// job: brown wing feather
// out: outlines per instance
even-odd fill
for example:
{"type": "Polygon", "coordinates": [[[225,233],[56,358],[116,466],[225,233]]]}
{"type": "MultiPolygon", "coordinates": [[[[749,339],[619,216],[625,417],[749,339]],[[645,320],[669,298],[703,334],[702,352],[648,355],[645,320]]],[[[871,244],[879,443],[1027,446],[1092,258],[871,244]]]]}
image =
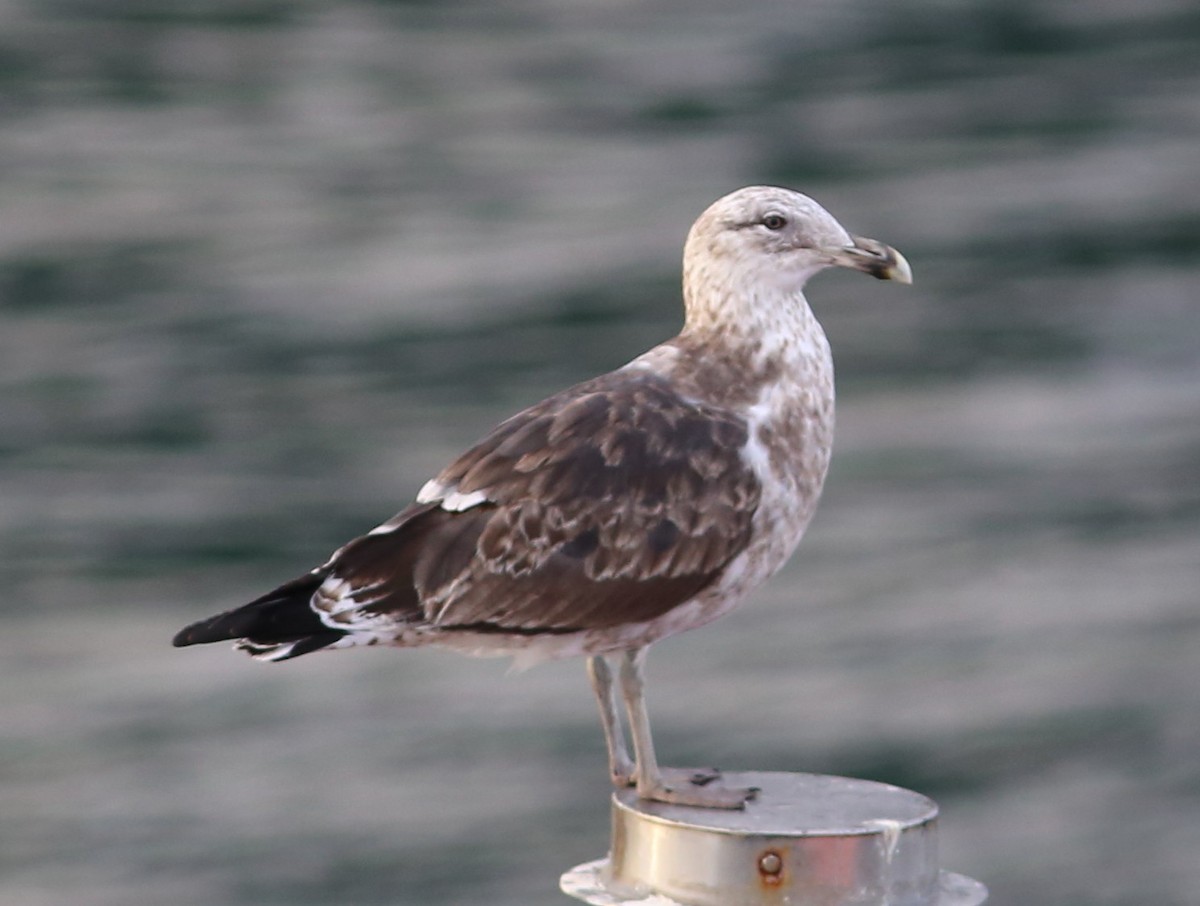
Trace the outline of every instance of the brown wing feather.
{"type": "Polygon", "coordinates": [[[760,487],[739,454],[747,438],[745,423],[731,412],[684,399],[654,375],[617,372],[567,390],[509,419],[447,467],[436,481],[461,494],[484,492],[488,501],[456,513],[421,504],[391,521],[396,530],[358,539],[340,550],[330,565],[335,577],[348,581],[364,616],[391,615],[402,623],[423,622],[448,630],[551,632],[601,628],[658,617],[697,594],[747,545],[760,487]]]}

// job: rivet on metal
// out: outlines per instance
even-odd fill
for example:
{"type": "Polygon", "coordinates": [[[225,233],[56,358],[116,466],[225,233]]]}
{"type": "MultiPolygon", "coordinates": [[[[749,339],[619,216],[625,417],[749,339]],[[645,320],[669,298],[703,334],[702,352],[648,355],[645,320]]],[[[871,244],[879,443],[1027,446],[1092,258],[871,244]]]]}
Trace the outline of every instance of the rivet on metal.
{"type": "Polygon", "coordinates": [[[783,865],[782,859],[778,852],[773,850],[769,850],[760,857],[758,863],[758,867],[760,872],[765,875],[772,876],[776,876],[782,871],[783,865]]]}

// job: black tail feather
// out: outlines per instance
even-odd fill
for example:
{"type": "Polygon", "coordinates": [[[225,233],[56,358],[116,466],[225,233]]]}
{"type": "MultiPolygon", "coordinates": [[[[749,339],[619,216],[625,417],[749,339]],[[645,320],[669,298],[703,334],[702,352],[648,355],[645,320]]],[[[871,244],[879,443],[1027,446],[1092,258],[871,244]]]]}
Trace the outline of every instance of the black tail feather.
{"type": "Polygon", "coordinates": [[[243,640],[245,649],[253,653],[265,652],[276,646],[294,643],[292,649],[280,660],[298,656],[332,644],[346,634],[324,625],[310,606],[311,596],[326,576],[319,571],[304,575],[243,606],[191,624],[176,634],[171,643],[176,647],[230,640],[243,640]]]}

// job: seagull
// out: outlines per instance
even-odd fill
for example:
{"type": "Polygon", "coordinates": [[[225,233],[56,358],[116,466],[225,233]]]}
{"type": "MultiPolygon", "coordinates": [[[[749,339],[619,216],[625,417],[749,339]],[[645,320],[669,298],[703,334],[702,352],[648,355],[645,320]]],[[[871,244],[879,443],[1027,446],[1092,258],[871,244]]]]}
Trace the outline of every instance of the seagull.
{"type": "Polygon", "coordinates": [[[911,269],[901,253],[877,241],[851,235],[815,200],[787,188],[754,185],[726,195],[703,212],[687,235],[683,261],[684,326],[680,333],[616,370],[557,393],[502,422],[421,488],[411,506],[335,551],[327,562],[238,608],[194,623],[174,636],[175,647],[228,640],[260,661],[283,661],[318,650],[377,645],[442,647],[473,656],[513,656],[515,668],[569,656],[584,656],[602,720],[611,780],[617,788],[634,787],[640,799],[693,807],[739,809],[758,791],[724,787],[718,771],[659,768],[645,702],[644,664],[649,646],[662,638],[709,623],[734,608],[789,559],[814,515],[830,459],[834,424],[834,375],[830,346],[803,293],[808,278],[828,267],[845,267],[885,280],[911,283],[911,269]],[[629,754],[617,699],[623,702],[633,749],[629,754]]]}

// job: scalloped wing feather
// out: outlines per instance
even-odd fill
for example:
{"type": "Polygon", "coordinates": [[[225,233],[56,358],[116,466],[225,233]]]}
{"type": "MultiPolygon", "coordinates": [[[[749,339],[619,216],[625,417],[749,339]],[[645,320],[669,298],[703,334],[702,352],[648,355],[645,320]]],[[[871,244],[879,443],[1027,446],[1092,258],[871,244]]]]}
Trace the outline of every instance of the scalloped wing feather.
{"type": "Polygon", "coordinates": [[[376,628],[382,618],[402,627],[420,623],[433,630],[532,633],[596,629],[653,619],[696,596],[748,543],[761,488],[740,454],[747,438],[745,422],[728,411],[682,398],[662,378],[646,373],[616,372],[567,390],[510,418],[451,464],[423,492],[420,503],[341,549],[330,562],[328,583],[337,582],[337,601],[314,602],[338,627],[353,631],[356,621],[376,628]],[[471,505],[443,507],[467,499],[471,505]]]}

